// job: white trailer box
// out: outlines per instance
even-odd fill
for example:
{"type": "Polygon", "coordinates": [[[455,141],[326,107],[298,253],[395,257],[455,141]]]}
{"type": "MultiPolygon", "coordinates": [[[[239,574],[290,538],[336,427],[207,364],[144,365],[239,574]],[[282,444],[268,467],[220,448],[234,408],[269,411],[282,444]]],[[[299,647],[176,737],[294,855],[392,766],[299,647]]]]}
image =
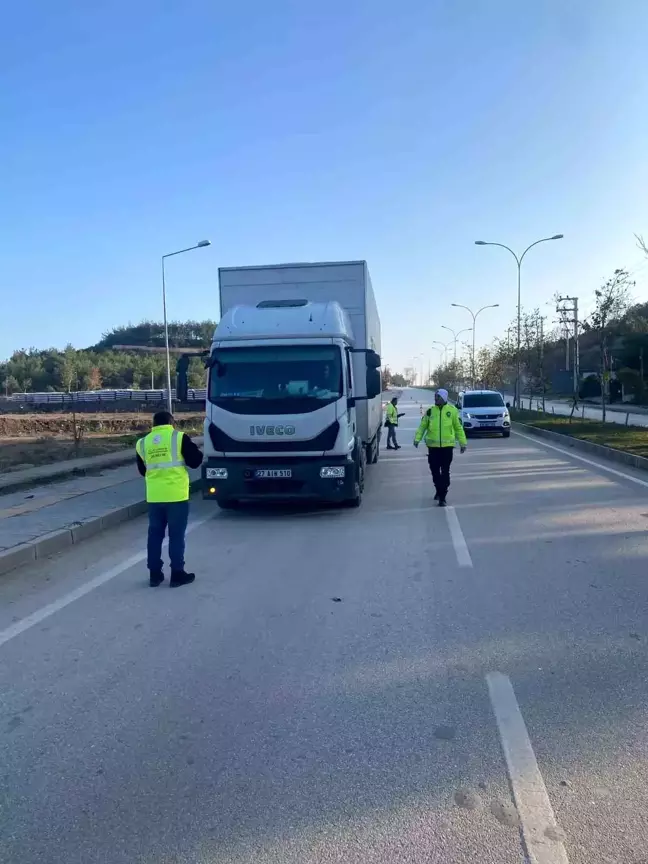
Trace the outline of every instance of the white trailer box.
{"type": "MultiPolygon", "coordinates": [[[[348,313],[351,323],[356,349],[371,349],[381,356],[381,325],[368,267],[365,261],[309,263],[223,268],[219,268],[220,307],[221,317],[234,306],[256,307],[258,303],[268,300],[284,301],[305,299],[315,303],[337,302],[348,313]]],[[[357,418],[358,430],[365,444],[371,441],[382,424],[382,395],[357,404],[357,418]]],[[[354,359],[354,369],[359,380],[364,376],[364,357],[358,354],[354,359]]]]}

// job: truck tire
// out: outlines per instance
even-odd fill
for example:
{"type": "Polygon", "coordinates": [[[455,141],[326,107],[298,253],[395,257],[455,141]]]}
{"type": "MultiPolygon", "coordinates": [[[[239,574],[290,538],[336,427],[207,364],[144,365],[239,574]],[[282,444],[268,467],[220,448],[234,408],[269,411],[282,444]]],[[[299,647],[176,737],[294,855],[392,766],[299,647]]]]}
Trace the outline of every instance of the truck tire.
{"type": "Polygon", "coordinates": [[[365,448],[361,445],[356,447],[357,460],[356,463],[356,481],[354,485],[354,492],[353,497],[347,500],[346,505],[351,508],[355,509],[360,507],[364,490],[366,455],[365,448]]]}
{"type": "Polygon", "coordinates": [[[367,464],[376,464],[379,459],[380,447],[380,443],[378,437],[376,437],[371,445],[367,446],[367,464]]]}
{"type": "Polygon", "coordinates": [[[220,509],[225,510],[234,510],[239,509],[240,503],[237,499],[216,499],[216,502],[220,509]]]}

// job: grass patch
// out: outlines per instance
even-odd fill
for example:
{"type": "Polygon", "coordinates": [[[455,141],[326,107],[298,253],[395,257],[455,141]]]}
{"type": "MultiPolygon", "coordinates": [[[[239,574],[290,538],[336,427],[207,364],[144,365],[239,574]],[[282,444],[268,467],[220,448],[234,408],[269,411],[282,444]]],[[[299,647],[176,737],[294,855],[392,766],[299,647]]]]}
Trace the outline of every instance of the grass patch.
{"type": "Polygon", "coordinates": [[[511,409],[511,417],[513,421],[543,429],[636,455],[648,458],[648,427],[626,426],[602,422],[594,420],[584,420],[576,417],[570,422],[569,417],[540,413],[534,411],[511,409]]]}

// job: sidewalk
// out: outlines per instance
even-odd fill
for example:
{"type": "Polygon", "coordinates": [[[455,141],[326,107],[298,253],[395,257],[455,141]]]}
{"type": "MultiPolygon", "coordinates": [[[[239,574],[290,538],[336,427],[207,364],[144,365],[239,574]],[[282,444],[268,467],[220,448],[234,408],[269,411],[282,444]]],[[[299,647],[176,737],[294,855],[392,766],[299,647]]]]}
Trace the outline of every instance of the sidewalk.
{"type": "MultiPolygon", "coordinates": [[[[90,466],[96,473],[9,493],[0,497],[0,575],[21,565],[51,555],[124,521],[137,517],[146,511],[144,482],[137,472],[131,452],[126,465],[101,472],[96,463],[90,466]]],[[[192,483],[196,487],[200,478],[200,469],[190,472],[192,483]]]]}
{"type": "Polygon", "coordinates": [[[19,489],[24,489],[66,477],[82,475],[89,473],[133,463],[133,447],[124,450],[98,456],[68,460],[0,474],[0,495],[19,489]]]}

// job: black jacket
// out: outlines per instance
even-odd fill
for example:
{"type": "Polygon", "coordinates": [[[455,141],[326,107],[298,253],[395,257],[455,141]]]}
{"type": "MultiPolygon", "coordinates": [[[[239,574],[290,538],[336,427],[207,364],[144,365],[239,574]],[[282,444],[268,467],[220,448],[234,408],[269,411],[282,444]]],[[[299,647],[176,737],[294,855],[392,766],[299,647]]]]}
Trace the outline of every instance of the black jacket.
{"type": "MultiPolygon", "coordinates": [[[[183,433],[181,448],[181,454],[188,468],[193,469],[198,468],[202,465],[203,457],[202,452],[186,433],[183,433]]],[[[141,476],[145,476],[146,472],[146,468],[144,463],[139,454],[136,454],[137,467],[141,476]]]]}

